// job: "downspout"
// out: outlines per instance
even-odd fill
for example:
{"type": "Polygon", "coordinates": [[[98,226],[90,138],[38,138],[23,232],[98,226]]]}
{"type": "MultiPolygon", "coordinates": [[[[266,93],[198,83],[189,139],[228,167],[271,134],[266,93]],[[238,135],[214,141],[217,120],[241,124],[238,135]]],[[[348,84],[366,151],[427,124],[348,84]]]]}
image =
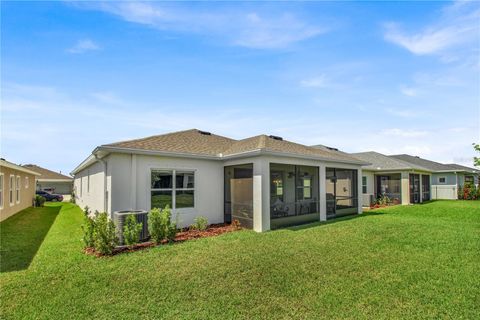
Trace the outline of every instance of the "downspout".
{"type": "Polygon", "coordinates": [[[108,201],[107,194],[107,162],[104,160],[98,157],[99,156],[95,154],[95,160],[102,163],[103,164],[104,178],[103,188],[104,202],[104,208],[103,212],[107,212],[108,208],[107,201],[108,201]]]}

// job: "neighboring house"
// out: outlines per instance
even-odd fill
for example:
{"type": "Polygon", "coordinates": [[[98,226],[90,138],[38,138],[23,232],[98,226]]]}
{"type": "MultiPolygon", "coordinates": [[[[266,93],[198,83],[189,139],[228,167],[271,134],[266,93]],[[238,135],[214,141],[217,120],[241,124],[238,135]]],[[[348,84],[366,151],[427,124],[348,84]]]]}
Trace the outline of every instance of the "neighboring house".
{"type": "Polygon", "coordinates": [[[423,166],[406,162],[383,154],[371,151],[373,152],[352,153],[351,155],[365,162],[371,163],[363,168],[363,172],[361,184],[362,186],[363,204],[368,205],[381,195],[386,195],[395,203],[406,205],[407,204],[419,203],[431,199],[431,180],[432,170],[423,166]]]}
{"type": "Polygon", "coordinates": [[[28,207],[32,206],[35,194],[35,180],[40,174],[36,172],[2,159],[0,159],[0,222],[28,207]]]}
{"type": "Polygon", "coordinates": [[[42,175],[37,179],[36,190],[42,190],[47,191],[53,193],[64,195],[69,195],[72,193],[73,183],[73,178],[54,171],[49,170],[39,166],[32,164],[23,165],[23,167],[39,173],[42,175]]]}
{"type": "Polygon", "coordinates": [[[457,199],[458,189],[463,187],[466,182],[478,185],[479,181],[479,176],[480,170],[478,170],[456,164],[443,164],[415,156],[404,154],[392,155],[391,157],[415,165],[421,166],[426,168],[432,172],[432,199],[457,199]]]}
{"type": "Polygon", "coordinates": [[[347,154],[323,147],[311,147],[283,140],[281,137],[262,135],[240,140],[236,140],[193,129],[184,131],[98,146],[91,155],[73,170],[76,201],[82,207],[88,205],[92,210],[105,211],[111,215],[115,210],[148,209],[169,205],[178,218],[180,227],[190,225],[197,216],[206,216],[210,223],[230,222],[236,218],[243,226],[260,232],[283,226],[328,219],[347,214],[353,214],[362,212],[362,203],[357,191],[361,189],[362,165],[366,163],[347,154]]]}

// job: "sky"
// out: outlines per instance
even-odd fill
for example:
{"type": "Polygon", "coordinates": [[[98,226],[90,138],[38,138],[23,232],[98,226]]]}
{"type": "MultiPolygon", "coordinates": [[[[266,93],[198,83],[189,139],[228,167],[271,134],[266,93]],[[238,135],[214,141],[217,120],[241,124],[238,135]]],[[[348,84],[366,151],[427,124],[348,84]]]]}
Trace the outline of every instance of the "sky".
{"type": "Polygon", "coordinates": [[[387,154],[407,153],[446,163],[454,162],[472,166],[473,142],[480,142],[480,2],[194,2],[9,2],[1,1],[1,156],[14,163],[33,163],[57,171],[70,172],[100,144],[195,128],[237,139],[263,134],[279,135],[288,140],[308,145],[323,144],[348,152],[375,151],[387,154]]]}

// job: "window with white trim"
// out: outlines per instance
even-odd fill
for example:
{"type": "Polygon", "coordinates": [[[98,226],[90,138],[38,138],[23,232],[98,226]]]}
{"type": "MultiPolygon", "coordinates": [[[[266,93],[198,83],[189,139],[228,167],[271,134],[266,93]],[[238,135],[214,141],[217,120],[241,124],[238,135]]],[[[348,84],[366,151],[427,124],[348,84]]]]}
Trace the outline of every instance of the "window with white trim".
{"type": "Polygon", "coordinates": [[[25,189],[28,189],[29,187],[29,177],[25,177],[25,189]]]}
{"type": "Polygon", "coordinates": [[[438,177],[438,183],[441,184],[446,184],[446,177],[442,176],[444,177],[438,177]]]}
{"type": "Polygon", "coordinates": [[[91,192],[90,191],[90,171],[88,171],[87,174],[87,193],[91,192]]]}
{"type": "Polygon", "coordinates": [[[4,204],[4,174],[2,173],[0,173],[0,208],[3,208],[4,204]]]}
{"type": "Polygon", "coordinates": [[[14,187],[15,179],[14,175],[10,175],[9,180],[9,202],[10,206],[14,205],[14,187]]]}
{"type": "Polygon", "coordinates": [[[474,177],[472,176],[465,176],[464,178],[465,184],[473,184],[474,182],[474,177]]]}
{"type": "Polygon", "coordinates": [[[185,208],[194,208],[194,171],[176,170],[151,170],[151,208],[164,208],[168,205],[169,207],[174,209],[185,208]]]}
{"type": "Polygon", "coordinates": [[[362,176],[362,193],[365,194],[367,193],[367,178],[366,176],[362,176]]]}
{"type": "Polygon", "coordinates": [[[20,203],[20,192],[21,182],[21,178],[20,176],[16,176],[16,202],[17,204],[20,203]]]}

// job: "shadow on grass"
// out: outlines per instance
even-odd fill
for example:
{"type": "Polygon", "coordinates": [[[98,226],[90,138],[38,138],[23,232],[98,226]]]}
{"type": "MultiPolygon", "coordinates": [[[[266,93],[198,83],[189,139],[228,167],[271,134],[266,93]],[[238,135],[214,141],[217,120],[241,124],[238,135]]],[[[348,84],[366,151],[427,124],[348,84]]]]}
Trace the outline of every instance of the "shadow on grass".
{"type": "Polygon", "coordinates": [[[1,236],[0,251],[0,273],[27,269],[45,238],[56,218],[62,206],[49,206],[47,207],[29,208],[25,209],[11,217],[0,223],[0,232],[1,236]]]}
{"type": "MultiPolygon", "coordinates": [[[[296,231],[303,230],[319,226],[326,225],[343,222],[348,221],[355,219],[363,218],[373,216],[382,215],[387,213],[386,211],[374,210],[376,211],[371,211],[365,212],[361,214],[356,214],[335,218],[334,218],[330,220],[319,222],[308,223],[300,225],[286,227],[281,229],[283,229],[284,229],[292,231],[296,231]]],[[[276,230],[280,230],[280,229],[276,229],[276,230]]]]}

